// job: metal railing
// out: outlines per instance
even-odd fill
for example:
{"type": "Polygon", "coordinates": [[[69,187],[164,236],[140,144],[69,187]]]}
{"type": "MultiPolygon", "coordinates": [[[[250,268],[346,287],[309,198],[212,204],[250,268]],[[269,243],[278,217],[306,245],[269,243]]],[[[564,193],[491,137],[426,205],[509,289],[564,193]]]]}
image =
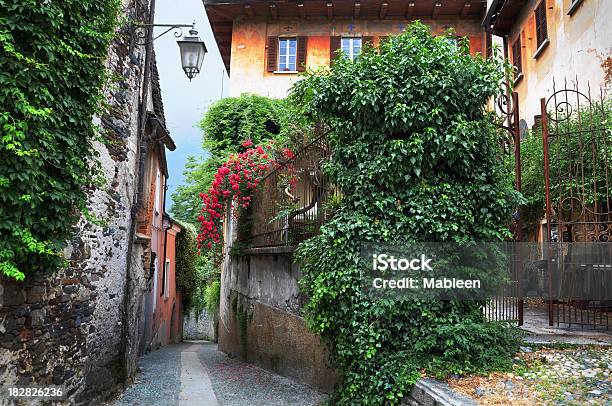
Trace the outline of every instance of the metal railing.
{"type": "Polygon", "coordinates": [[[284,246],[293,246],[318,234],[320,228],[331,216],[330,206],[334,201],[333,197],[339,194],[321,170],[322,163],[330,157],[331,151],[325,135],[309,143],[291,157],[277,166],[263,178],[253,196],[251,207],[246,235],[238,235],[238,242],[252,248],[284,246]]]}

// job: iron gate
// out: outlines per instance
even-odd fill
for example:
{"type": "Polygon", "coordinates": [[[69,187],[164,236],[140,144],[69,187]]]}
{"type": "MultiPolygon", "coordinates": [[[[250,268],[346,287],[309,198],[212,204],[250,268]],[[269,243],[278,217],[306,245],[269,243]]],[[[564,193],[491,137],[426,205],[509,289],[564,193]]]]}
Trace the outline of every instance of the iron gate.
{"type": "MultiPolygon", "coordinates": [[[[540,99],[542,136],[543,140],[546,222],[543,231],[544,241],[548,241],[546,259],[548,278],[553,274],[560,278],[559,283],[573,285],[588,281],[609,280],[612,270],[611,238],[612,234],[612,208],[609,188],[612,171],[612,124],[606,115],[610,108],[601,91],[598,99],[592,99],[589,86],[586,90],[579,89],[577,80],[571,89],[565,80],[563,89],[557,90],[553,81],[553,95],[540,99]],[[605,246],[580,244],[585,242],[610,245],[605,246]]],[[[594,300],[587,296],[578,296],[574,293],[567,295],[551,291],[548,300],[548,313],[549,325],[574,326],[609,329],[612,301],[594,300]]]]}
{"type": "MultiPolygon", "coordinates": [[[[521,192],[521,176],[519,110],[518,94],[510,91],[510,86],[503,82],[501,90],[495,101],[495,110],[500,121],[499,125],[502,145],[506,153],[514,155],[515,169],[515,187],[517,191],[521,192]]],[[[522,268],[514,262],[511,277],[512,281],[501,295],[493,298],[487,303],[483,310],[488,320],[503,321],[523,325],[523,317],[524,303],[520,284],[522,268]]],[[[517,206],[512,227],[514,241],[522,241],[520,208],[517,206]]]]}

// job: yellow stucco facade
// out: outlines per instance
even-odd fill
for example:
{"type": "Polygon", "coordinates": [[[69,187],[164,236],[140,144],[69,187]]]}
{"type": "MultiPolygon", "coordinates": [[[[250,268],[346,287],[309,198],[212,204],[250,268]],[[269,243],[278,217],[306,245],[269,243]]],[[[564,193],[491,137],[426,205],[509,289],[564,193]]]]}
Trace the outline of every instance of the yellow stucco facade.
{"type": "Polygon", "coordinates": [[[609,91],[611,86],[612,42],[612,0],[585,0],[568,15],[573,0],[530,0],[521,11],[508,37],[510,57],[514,61],[516,56],[512,54],[512,45],[520,35],[521,45],[522,77],[515,84],[515,90],[519,93],[520,116],[525,119],[530,126],[534,123],[534,115],[540,114],[540,98],[550,96],[553,91],[553,78],[556,82],[558,90],[567,78],[568,86],[573,86],[577,79],[581,89],[586,93],[590,84],[592,97],[600,98],[600,90],[609,91]],[[548,44],[535,56],[538,49],[536,35],[535,9],[542,1],[546,1],[546,14],[548,37],[548,44]]]}
{"type": "MultiPolygon", "coordinates": [[[[267,54],[267,40],[269,36],[287,37],[307,36],[307,47],[306,68],[313,68],[330,65],[330,36],[371,36],[374,46],[378,45],[380,37],[400,33],[410,21],[394,20],[321,20],[273,21],[245,19],[236,19],[233,24],[231,47],[231,63],[230,96],[237,96],[245,92],[258,94],[270,97],[282,98],[286,96],[290,86],[299,78],[298,73],[268,72],[266,68],[267,54]]],[[[449,19],[421,20],[430,26],[435,34],[441,34],[449,28],[453,28],[458,36],[467,36],[470,41],[470,51],[474,53],[483,51],[484,35],[479,21],[474,19],[448,18],[449,19]]]]}

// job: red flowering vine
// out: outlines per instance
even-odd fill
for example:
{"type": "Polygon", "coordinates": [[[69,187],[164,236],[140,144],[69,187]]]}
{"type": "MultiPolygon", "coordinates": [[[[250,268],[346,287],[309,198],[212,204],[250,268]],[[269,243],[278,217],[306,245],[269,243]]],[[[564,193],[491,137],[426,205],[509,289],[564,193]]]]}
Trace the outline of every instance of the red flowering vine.
{"type": "MultiPolygon", "coordinates": [[[[247,140],[241,144],[247,151],[238,154],[234,154],[218,169],[208,193],[200,193],[203,203],[202,214],[197,218],[201,224],[197,239],[199,250],[203,247],[212,248],[213,244],[219,244],[222,238],[220,228],[222,215],[232,202],[239,209],[247,208],[251,204],[252,196],[262,177],[271,166],[273,162],[271,155],[271,145],[253,147],[253,141],[247,140]]],[[[286,159],[293,156],[292,151],[286,148],[281,152],[286,159]]],[[[235,213],[239,213],[238,209],[235,213]]]]}

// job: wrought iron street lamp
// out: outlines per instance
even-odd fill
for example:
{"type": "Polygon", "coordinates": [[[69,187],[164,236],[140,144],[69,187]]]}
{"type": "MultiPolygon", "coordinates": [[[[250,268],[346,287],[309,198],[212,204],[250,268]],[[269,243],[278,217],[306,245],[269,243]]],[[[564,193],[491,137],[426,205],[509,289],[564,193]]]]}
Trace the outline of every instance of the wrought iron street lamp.
{"type": "Polygon", "coordinates": [[[197,35],[198,33],[195,29],[195,22],[194,25],[189,32],[190,36],[185,36],[182,41],[177,41],[180,50],[182,67],[190,82],[193,77],[200,73],[200,72],[204,57],[207,51],[205,44],[197,35]]]}
{"type": "Polygon", "coordinates": [[[131,36],[130,51],[131,59],[135,62],[139,59],[134,56],[134,50],[136,45],[147,46],[151,45],[154,41],[167,33],[173,31],[173,35],[178,39],[183,35],[182,28],[190,27],[189,36],[185,35],[182,39],[177,41],[180,51],[182,67],[190,81],[198,74],[200,73],[204,57],[207,52],[207,49],[203,41],[198,37],[198,33],[195,29],[195,20],[191,25],[181,24],[147,24],[137,23],[131,26],[131,36]],[[156,27],[163,27],[167,29],[154,37],[150,31],[156,27]]]}

